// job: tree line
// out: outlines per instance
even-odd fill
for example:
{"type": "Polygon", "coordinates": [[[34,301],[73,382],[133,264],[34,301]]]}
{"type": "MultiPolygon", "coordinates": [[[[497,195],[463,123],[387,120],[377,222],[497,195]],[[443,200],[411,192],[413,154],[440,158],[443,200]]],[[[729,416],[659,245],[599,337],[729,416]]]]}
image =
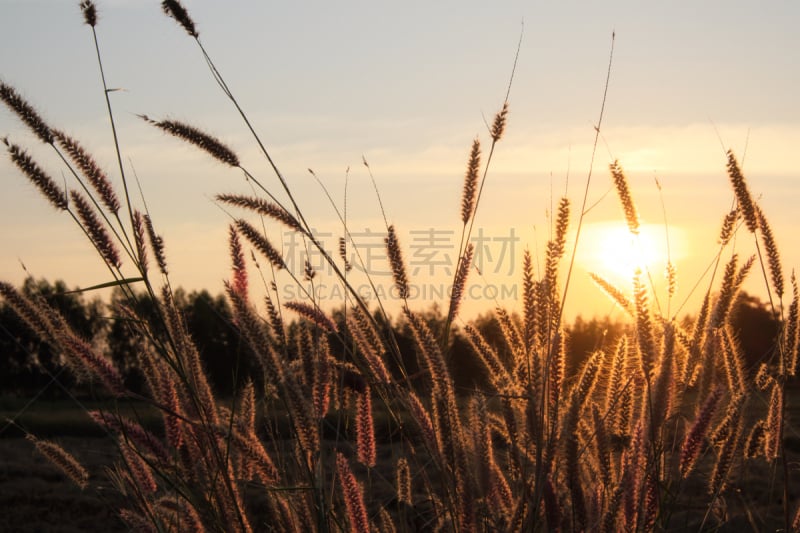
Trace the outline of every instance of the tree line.
{"type": "MultiPolygon", "coordinates": [[[[142,349],[131,334],[130,313],[125,312],[124,305],[132,305],[118,292],[112,293],[109,301],[88,297],[80,291],[70,291],[64,282],[29,278],[21,285],[21,292],[29,297],[42,298],[55,306],[80,335],[101,349],[124,375],[128,387],[135,392],[142,389],[144,379],[137,363],[138,351],[142,349]]],[[[177,288],[174,298],[196,343],[213,387],[218,394],[228,396],[248,378],[259,383],[258,366],[249,356],[236,328],[227,299],[222,294],[214,295],[206,290],[188,292],[177,288]]],[[[43,397],[57,398],[65,395],[67,390],[93,396],[92,386],[63,365],[60,356],[46,343],[40,341],[12,311],[5,301],[0,306],[0,394],[25,396],[42,392],[43,397]]],[[[750,295],[742,294],[736,306],[733,319],[734,328],[742,343],[747,369],[756,369],[759,362],[768,359],[779,329],[779,322],[764,303],[750,295]]],[[[583,318],[579,316],[566,326],[567,370],[580,368],[580,363],[593,351],[614,345],[619,337],[633,326],[623,320],[606,317],[583,318]]],[[[457,326],[450,336],[450,367],[459,390],[468,391],[483,388],[487,382],[482,366],[457,326]]],[[[419,371],[412,333],[403,321],[388,321],[376,312],[376,318],[386,334],[393,335],[400,348],[410,379],[419,371]]],[[[502,353],[503,335],[491,312],[474,319],[473,323],[489,341],[500,348],[500,358],[511,358],[510,353],[502,353]]],[[[157,310],[151,299],[144,292],[134,299],[140,316],[152,316],[151,328],[163,323],[156,319],[157,310]]],[[[297,339],[289,345],[294,347],[288,356],[299,359],[301,321],[287,321],[287,339],[297,339]]],[[[433,331],[442,331],[447,319],[434,304],[423,315],[433,331]]],[[[341,355],[352,342],[345,333],[330,336],[328,340],[333,353],[341,355]]],[[[340,333],[345,331],[346,311],[342,308],[331,313],[340,333]]],[[[399,369],[388,361],[391,372],[398,373],[399,369]]],[[[692,324],[688,316],[685,320],[687,328],[692,324]]],[[[164,332],[154,331],[155,336],[164,332]]]]}

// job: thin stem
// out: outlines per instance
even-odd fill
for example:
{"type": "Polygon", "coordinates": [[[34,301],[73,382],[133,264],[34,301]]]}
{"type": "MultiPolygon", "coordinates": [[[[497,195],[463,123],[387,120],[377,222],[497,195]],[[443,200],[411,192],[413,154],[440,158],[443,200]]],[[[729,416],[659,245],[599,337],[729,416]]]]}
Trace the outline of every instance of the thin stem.
{"type": "MultiPolygon", "coordinates": [[[[133,221],[133,211],[128,188],[127,181],[122,160],[120,146],[111,104],[109,96],[109,91],[106,80],[96,30],[92,25],[92,32],[99,69],[103,87],[104,98],[107,106],[107,110],[112,132],[116,156],[124,191],[125,198],[129,216],[129,220],[133,221]]],[[[121,229],[129,247],[133,249],[123,225],[117,213],[117,218],[120,223],[121,229]]]]}
{"type": "Polygon", "coordinates": [[[598,121],[595,127],[595,135],[590,160],[590,164],[585,187],[573,248],[567,274],[565,281],[565,286],[558,317],[557,324],[561,323],[576,255],[585,213],[592,175],[593,175],[593,167],[603,119],[612,69],[615,37],[615,32],[612,32],[611,47],[608,64],[607,73],[598,121]]]}

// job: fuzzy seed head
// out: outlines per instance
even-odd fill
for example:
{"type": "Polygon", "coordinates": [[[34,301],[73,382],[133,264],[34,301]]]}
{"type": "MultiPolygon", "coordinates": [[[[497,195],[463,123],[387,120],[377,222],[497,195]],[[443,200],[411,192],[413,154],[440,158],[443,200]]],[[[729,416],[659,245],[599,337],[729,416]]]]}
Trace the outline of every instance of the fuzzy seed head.
{"type": "Polygon", "coordinates": [[[229,245],[233,266],[233,279],[232,286],[235,291],[246,298],[248,285],[248,280],[243,250],[235,226],[231,225],[229,228],[229,245]]]}
{"type": "Polygon", "coordinates": [[[84,18],[86,24],[92,27],[95,27],[97,23],[97,13],[96,8],[94,4],[91,0],[83,0],[80,4],[80,8],[84,18]]]}
{"type": "Polygon", "coordinates": [[[775,292],[779,298],[782,298],[784,291],[784,282],[778,246],[771,228],[762,210],[756,206],[756,213],[759,227],[767,256],[767,262],[769,269],[775,292]]]}
{"type": "Polygon", "coordinates": [[[51,130],[34,108],[18,94],[14,88],[0,81],[0,99],[44,142],[48,144],[53,144],[53,135],[51,130]]]}
{"type": "Polygon", "coordinates": [[[627,180],[619,163],[616,160],[610,167],[612,176],[626,219],[630,232],[635,235],[639,234],[640,223],[638,213],[632,198],[627,180]]]}
{"type": "Polygon", "coordinates": [[[411,478],[409,465],[407,460],[405,457],[401,457],[397,462],[396,470],[397,486],[397,498],[399,502],[411,505],[412,501],[411,478]]]}
{"type": "Polygon", "coordinates": [[[120,207],[120,203],[107,175],[99,166],[92,157],[78,142],[61,131],[53,130],[52,132],[60,147],[65,151],[80,170],[87,178],[108,210],[114,214],[118,213],[120,207]]]}
{"type": "Polygon", "coordinates": [[[347,247],[347,242],[345,237],[339,237],[338,242],[338,249],[339,255],[343,262],[344,266],[345,272],[351,271],[353,267],[348,258],[347,247]]]}
{"type": "Polygon", "coordinates": [[[146,214],[143,217],[149,241],[157,263],[161,272],[164,276],[168,275],[164,241],[162,237],[156,233],[150,216],[146,214]]]}
{"type": "Polygon", "coordinates": [[[182,122],[169,120],[159,121],[150,120],[147,116],[141,116],[144,120],[170,134],[174,136],[182,139],[196,146],[210,155],[219,161],[233,167],[239,167],[239,160],[235,153],[216,138],[194,127],[182,122]]]}
{"type": "Polygon", "coordinates": [[[388,233],[385,239],[389,261],[392,269],[395,285],[398,291],[399,297],[403,299],[407,299],[410,293],[406,270],[397,236],[393,225],[388,227],[388,233]]]}
{"type": "Polygon", "coordinates": [[[728,243],[733,235],[735,224],[739,217],[739,212],[737,209],[733,209],[724,217],[719,239],[719,244],[723,246],[728,243]]]}
{"type": "Polygon", "coordinates": [[[72,201],[76,208],[78,216],[96,248],[106,262],[117,269],[121,266],[121,262],[119,252],[110,237],[106,228],[97,216],[95,210],[86,198],[76,191],[72,190],[70,194],[72,201]]]}
{"type": "Polygon", "coordinates": [[[351,531],[357,533],[370,533],[369,522],[366,508],[364,504],[362,488],[355,477],[346,458],[341,453],[337,453],[336,460],[337,471],[342,491],[351,531]]]}
{"type": "Polygon", "coordinates": [[[372,467],[376,465],[376,449],[370,387],[366,386],[365,391],[356,396],[356,431],[357,451],[358,461],[362,464],[372,467]]]}
{"type": "Polygon", "coordinates": [[[470,242],[459,264],[451,295],[448,319],[451,322],[456,316],[465,292],[467,278],[472,264],[474,249],[474,244],[470,242]]]}
{"type": "Polygon", "coordinates": [[[677,275],[675,265],[669,260],[665,269],[665,276],[667,281],[667,285],[668,295],[671,299],[675,294],[677,289],[677,275]]]}
{"type": "Polygon", "coordinates": [[[262,234],[262,233],[246,221],[240,219],[235,222],[236,227],[240,234],[243,236],[278,269],[283,269],[285,266],[285,262],[280,254],[262,234]]]}
{"type": "Polygon", "coordinates": [[[296,312],[313,323],[330,333],[336,333],[338,329],[333,321],[317,306],[312,305],[305,302],[297,301],[290,301],[283,304],[286,308],[296,312]]]}
{"type": "Polygon", "coordinates": [[[473,142],[464,183],[462,198],[462,221],[465,225],[474,214],[478,184],[480,165],[480,142],[476,138],[473,142]]]}
{"type": "Polygon", "coordinates": [[[50,461],[53,465],[57,467],[83,490],[88,485],[89,475],[85,468],[70,454],[64,450],[61,446],[53,442],[40,440],[29,434],[26,438],[34,444],[38,452],[50,461]]]}
{"type": "Polygon", "coordinates": [[[691,428],[684,441],[680,457],[680,472],[684,478],[691,472],[700,454],[702,445],[708,433],[710,423],[716,411],[717,406],[722,395],[722,390],[717,387],[708,397],[702,406],[691,428]]]}
{"type": "Polygon", "coordinates": [[[594,273],[588,274],[601,290],[602,290],[616,303],[630,315],[635,316],[635,309],[633,304],[627,296],[621,290],[605,279],[594,273]]]}
{"type": "Polygon", "coordinates": [[[505,102],[502,107],[501,111],[496,114],[494,120],[491,130],[491,135],[494,143],[500,140],[504,132],[506,126],[507,120],[508,108],[508,104],[509,103],[505,102]]]}
{"type": "Polygon", "coordinates": [[[67,197],[65,191],[60,188],[50,176],[43,171],[29,155],[18,146],[10,143],[4,139],[4,142],[8,148],[8,152],[12,161],[30,180],[57,210],[66,210],[68,207],[67,197]]]}
{"type": "Polygon", "coordinates": [[[304,279],[309,282],[313,280],[316,276],[316,271],[311,263],[308,259],[305,259],[304,264],[304,279]]]}
{"type": "Polygon", "coordinates": [[[231,205],[254,211],[260,215],[269,217],[282,223],[291,229],[299,232],[304,233],[303,228],[296,218],[280,206],[261,198],[251,196],[232,194],[220,194],[215,197],[217,201],[231,205]]]}
{"type": "Polygon", "coordinates": [[[785,365],[788,375],[795,376],[797,372],[798,350],[798,323],[799,317],[798,308],[800,305],[800,295],[794,271],[791,277],[792,292],[793,296],[786,321],[786,325],[784,338],[785,348],[785,365]]]}
{"type": "Polygon", "coordinates": [[[641,281],[641,272],[637,270],[634,279],[634,288],[636,323],[636,332],[644,375],[649,378],[653,369],[653,365],[656,358],[655,336],[653,330],[653,323],[651,318],[646,286],[641,281]]]}
{"type": "Polygon", "coordinates": [[[197,38],[199,34],[196,29],[193,21],[186,10],[178,0],[164,0],[162,3],[162,9],[164,13],[177,21],[191,37],[197,38]]]}
{"type": "Polygon", "coordinates": [[[748,459],[752,459],[760,456],[764,454],[764,447],[766,436],[767,425],[765,420],[759,420],[753,427],[745,442],[744,449],[744,456],[748,459]]]}
{"type": "Polygon", "coordinates": [[[758,228],[758,220],[756,212],[756,208],[751,195],[733,152],[729,150],[727,153],[727,167],[728,173],[737,201],[739,209],[745,221],[746,226],[751,233],[755,233],[758,228]]]}

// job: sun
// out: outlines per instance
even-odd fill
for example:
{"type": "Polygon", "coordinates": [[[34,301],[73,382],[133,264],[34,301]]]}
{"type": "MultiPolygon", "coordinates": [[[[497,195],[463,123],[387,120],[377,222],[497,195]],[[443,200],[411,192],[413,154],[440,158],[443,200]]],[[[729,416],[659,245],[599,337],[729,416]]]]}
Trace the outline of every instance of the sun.
{"type": "Polygon", "coordinates": [[[635,235],[631,233],[625,225],[606,230],[600,235],[597,245],[602,252],[601,257],[602,269],[620,276],[628,278],[638,270],[644,271],[658,259],[658,253],[652,238],[642,231],[635,235]]]}
{"type": "MultiPolygon", "coordinates": [[[[675,254],[669,259],[665,232],[663,226],[653,225],[642,225],[638,234],[632,234],[624,223],[614,222],[603,222],[586,225],[586,234],[579,246],[584,246],[583,263],[589,271],[618,282],[629,281],[637,270],[663,270],[669,260],[675,261],[675,254]]],[[[679,241],[679,232],[671,232],[670,240],[679,241]]]]}

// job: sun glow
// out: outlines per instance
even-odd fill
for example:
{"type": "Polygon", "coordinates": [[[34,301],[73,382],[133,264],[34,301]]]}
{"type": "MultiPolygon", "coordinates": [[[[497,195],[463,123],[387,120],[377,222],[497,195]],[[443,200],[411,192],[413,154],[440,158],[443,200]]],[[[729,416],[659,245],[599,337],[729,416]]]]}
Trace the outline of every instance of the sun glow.
{"type": "Polygon", "coordinates": [[[629,281],[637,269],[644,271],[662,272],[670,260],[673,264],[682,255],[683,247],[682,231],[670,227],[669,243],[668,247],[666,234],[663,226],[652,224],[641,225],[638,235],[632,234],[624,223],[616,222],[603,222],[586,225],[585,235],[582,239],[583,254],[582,261],[587,270],[618,282],[629,281]]]}

